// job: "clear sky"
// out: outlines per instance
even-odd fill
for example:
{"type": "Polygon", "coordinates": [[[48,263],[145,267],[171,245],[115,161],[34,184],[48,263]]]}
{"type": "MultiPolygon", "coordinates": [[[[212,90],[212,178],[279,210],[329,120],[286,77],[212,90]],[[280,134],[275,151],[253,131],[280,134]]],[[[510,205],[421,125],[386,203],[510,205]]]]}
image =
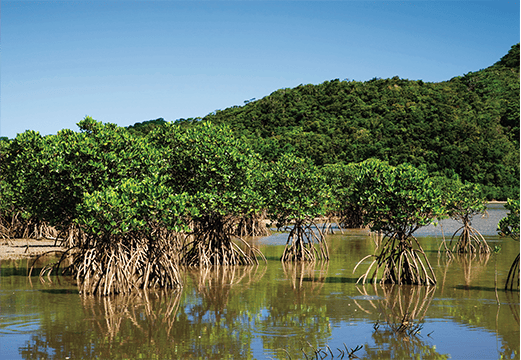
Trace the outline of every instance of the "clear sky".
{"type": "Polygon", "coordinates": [[[118,1],[114,0],[56,1],[16,1],[2,0],[1,5],[1,51],[0,136],[14,137],[27,129],[39,131],[42,135],[53,134],[64,128],[77,130],[76,123],[88,115],[97,120],[124,126],[161,117],[168,121],[192,117],[201,117],[215,110],[244,104],[244,100],[259,99],[280,88],[290,88],[303,84],[317,84],[337,78],[365,81],[375,77],[395,77],[436,82],[488,67],[500,59],[520,38],[520,1],[241,1],[118,1]]]}

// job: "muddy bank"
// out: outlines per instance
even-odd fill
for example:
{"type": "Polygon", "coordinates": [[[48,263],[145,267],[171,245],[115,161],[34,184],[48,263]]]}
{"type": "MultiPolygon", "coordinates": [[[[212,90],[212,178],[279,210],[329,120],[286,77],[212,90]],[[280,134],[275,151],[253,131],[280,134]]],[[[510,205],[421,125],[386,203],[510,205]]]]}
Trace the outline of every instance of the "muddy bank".
{"type": "Polygon", "coordinates": [[[0,260],[12,259],[29,258],[43,254],[50,251],[65,250],[65,248],[59,246],[59,242],[55,246],[55,240],[41,239],[42,240],[30,239],[9,239],[11,240],[2,239],[0,242],[0,260]]]}

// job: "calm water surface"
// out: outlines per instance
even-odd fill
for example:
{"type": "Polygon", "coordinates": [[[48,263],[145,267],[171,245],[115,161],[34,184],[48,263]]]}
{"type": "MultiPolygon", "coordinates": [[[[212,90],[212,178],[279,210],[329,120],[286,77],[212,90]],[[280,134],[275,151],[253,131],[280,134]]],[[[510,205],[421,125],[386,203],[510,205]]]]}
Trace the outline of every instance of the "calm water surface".
{"type": "Polygon", "coordinates": [[[520,336],[519,309],[519,292],[506,292],[502,290],[510,266],[519,251],[519,243],[495,236],[497,223],[506,213],[502,205],[492,205],[487,218],[475,219],[473,225],[484,234],[490,245],[502,247],[500,253],[486,258],[456,258],[452,262],[437,253],[444,234],[449,239],[458,225],[450,221],[443,221],[440,226],[421,229],[418,236],[436,273],[438,284],[434,287],[357,285],[356,281],[363,269],[352,272],[354,265],[363,257],[375,250],[375,238],[364,231],[348,231],[327,237],[332,261],[312,265],[281,264],[279,260],[286,238],[284,233],[253,241],[268,258],[268,264],[254,267],[191,271],[184,274],[185,287],[180,291],[141,292],[128,296],[100,298],[79,296],[75,286],[65,278],[50,277],[42,281],[36,276],[27,278],[27,261],[5,261],[1,263],[0,288],[0,359],[7,359],[154,359],[298,359],[315,358],[315,350],[324,349],[331,360],[328,345],[335,359],[347,358],[347,350],[362,346],[355,354],[362,359],[519,359],[520,336]],[[415,334],[401,334],[394,331],[405,317],[420,331],[415,334]],[[497,276],[499,305],[496,298],[495,281],[497,276]]]}

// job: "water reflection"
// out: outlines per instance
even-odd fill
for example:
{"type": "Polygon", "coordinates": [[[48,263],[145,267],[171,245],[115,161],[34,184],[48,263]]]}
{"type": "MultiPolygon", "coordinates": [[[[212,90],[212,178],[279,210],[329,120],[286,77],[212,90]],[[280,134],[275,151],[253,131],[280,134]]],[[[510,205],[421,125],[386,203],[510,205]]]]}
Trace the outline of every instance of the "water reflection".
{"type": "Polygon", "coordinates": [[[365,348],[366,354],[364,358],[371,359],[381,358],[390,359],[405,359],[409,358],[434,359],[449,359],[449,354],[439,354],[434,346],[430,345],[421,335],[426,315],[435,293],[436,287],[383,284],[373,284],[372,286],[357,287],[361,299],[367,300],[371,307],[365,309],[357,300],[353,299],[358,308],[368,314],[376,314],[379,318],[374,324],[374,330],[372,337],[374,344],[366,343],[365,348]]]}
{"type": "Polygon", "coordinates": [[[193,285],[182,291],[166,290],[138,290],[130,294],[106,297],[80,296],[82,310],[77,316],[56,321],[52,319],[42,319],[41,324],[29,341],[19,349],[20,356],[27,359],[38,359],[51,358],[55,359],[76,358],[80,359],[100,358],[104,359],[135,358],[183,359],[192,358],[217,359],[236,358],[247,359],[252,357],[251,343],[253,338],[252,320],[261,309],[261,303],[256,303],[250,299],[241,302],[233,288],[240,292],[259,281],[263,277],[266,267],[217,267],[210,269],[192,271],[188,276],[192,279],[193,285]]]}
{"type": "MultiPolygon", "coordinates": [[[[472,284],[481,279],[486,272],[487,265],[492,255],[489,253],[468,253],[464,254],[438,254],[437,261],[439,271],[442,273],[441,280],[438,285],[439,285],[441,293],[443,293],[446,285],[447,276],[450,267],[454,265],[459,267],[462,271],[464,281],[464,285],[457,285],[456,288],[468,290],[472,288],[472,284]]],[[[497,290],[497,279],[496,281],[496,289],[490,288],[491,289],[497,290]]],[[[496,267],[496,273],[497,271],[497,265],[496,267]]]]}
{"type": "Polygon", "coordinates": [[[165,291],[137,290],[129,294],[114,296],[99,297],[89,296],[81,296],[82,300],[82,304],[86,312],[86,316],[90,317],[96,328],[96,332],[103,334],[112,342],[118,335],[121,329],[123,322],[128,322],[135,332],[141,333],[145,337],[150,336],[150,329],[156,328],[165,330],[168,337],[174,325],[179,306],[181,291],[165,291]]]}
{"type": "Polygon", "coordinates": [[[187,272],[197,285],[197,289],[203,294],[207,294],[208,290],[223,287],[231,287],[240,283],[245,290],[248,286],[261,280],[267,270],[266,266],[256,265],[250,266],[217,266],[209,268],[191,269],[187,272]]]}
{"type": "Polygon", "coordinates": [[[511,318],[513,318],[517,324],[519,329],[520,321],[520,309],[519,305],[520,299],[520,293],[518,292],[510,292],[506,291],[505,293],[507,298],[507,303],[511,312],[511,318]]]}
{"type": "Polygon", "coordinates": [[[352,298],[359,309],[369,314],[377,314],[382,322],[389,324],[402,323],[404,319],[410,323],[423,321],[424,318],[435,293],[436,287],[430,286],[397,285],[391,284],[374,284],[363,286],[355,286],[360,295],[360,299],[368,300],[371,308],[364,308],[357,300],[357,298],[352,298]]]}
{"type": "Polygon", "coordinates": [[[304,288],[304,282],[306,282],[306,288],[308,288],[310,292],[320,291],[325,281],[327,274],[329,265],[329,261],[319,261],[317,262],[282,262],[282,267],[285,277],[290,280],[293,288],[295,290],[300,290],[304,288]]]}
{"type": "Polygon", "coordinates": [[[461,266],[463,270],[464,277],[465,283],[465,288],[468,289],[471,287],[472,282],[482,276],[483,273],[486,269],[487,264],[490,258],[490,254],[488,253],[484,254],[481,253],[477,254],[459,254],[455,256],[453,261],[461,266]]]}
{"type": "Polygon", "coordinates": [[[321,300],[320,295],[325,286],[330,262],[317,261],[319,262],[285,262],[281,263],[283,274],[285,281],[278,282],[274,288],[275,293],[268,298],[266,307],[261,311],[261,316],[255,318],[255,329],[262,342],[264,350],[271,358],[284,359],[292,358],[297,359],[304,358],[303,352],[311,353],[313,349],[317,349],[325,344],[325,339],[331,336],[332,328],[327,314],[328,306],[321,300]]]}
{"type": "Polygon", "coordinates": [[[106,359],[147,357],[158,352],[168,356],[173,355],[172,351],[167,347],[157,350],[155,346],[160,344],[167,345],[164,340],[172,335],[180,300],[180,291],[151,291],[137,290],[131,294],[107,297],[81,296],[81,304],[84,311],[69,318],[59,319],[42,319],[40,327],[27,343],[18,350],[23,359],[63,359],[74,358],[79,359],[102,358],[106,359]]]}
{"type": "Polygon", "coordinates": [[[203,300],[199,306],[192,307],[192,315],[201,320],[209,311],[213,311],[217,322],[220,321],[221,316],[225,311],[227,307],[231,289],[240,283],[239,291],[243,291],[247,290],[249,286],[261,280],[265,273],[267,268],[266,266],[216,266],[211,268],[191,269],[188,273],[196,287],[203,300]]]}
{"type": "Polygon", "coordinates": [[[131,298],[85,298],[78,295],[77,287],[52,277],[53,283],[41,283],[35,275],[30,286],[26,275],[27,263],[2,262],[0,282],[0,357],[36,359],[94,358],[111,359],[125,358],[212,359],[289,359],[314,358],[312,349],[322,349],[329,353],[327,344],[338,359],[339,349],[352,348],[364,345],[356,354],[359,358],[369,359],[404,358],[445,358],[448,352],[452,358],[519,359],[519,292],[504,292],[503,286],[513,257],[519,252],[518,243],[495,236],[486,236],[488,243],[501,245],[502,251],[487,258],[449,258],[437,254],[441,238],[425,237],[420,239],[439,280],[435,288],[368,284],[363,287],[355,284],[357,276],[351,271],[359,259],[375,250],[375,240],[362,230],[327,237],[332,257],[328,263],[283,264],[279,261],[284,245],[261,245],[264,253],[269,255],[268,265],[191,270],[183,273],[185,286],[182,291],[151,292],[131,298]],[[494,283],[496,269],[499,288],[497,305],[494,283]],[[413,324],[404,332],[396,332],[403,325],[413,324]]]}
{"type": "Polygon", "coordinates": [[[441,354],[436,350],[436,346],[431,345],[426,341],[423,340],[419,334],[411,336],[404,336],[392,330],[383,330],[376,329],[372,336],[375,346],[367,344],[365,346],[366,355],[361,359],[430,359],[443,360],[451,358],[449,354],[441,354]]]}

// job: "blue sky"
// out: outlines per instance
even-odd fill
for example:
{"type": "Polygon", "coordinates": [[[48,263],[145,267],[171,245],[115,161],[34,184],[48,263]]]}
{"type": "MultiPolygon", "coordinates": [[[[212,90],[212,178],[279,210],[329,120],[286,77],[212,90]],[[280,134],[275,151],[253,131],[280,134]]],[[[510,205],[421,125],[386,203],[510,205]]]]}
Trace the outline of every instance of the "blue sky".
{"type": "Polygon", "coordinates": [[[326,1],[118,1],[114,0],[56,1],[2,1],[1,5],[1,64],[0,135],[12,138],[28,129],[39,131],[42,135],[53,134],[64,128],[77,130],[76,123],[88,115],[97,120],[124,126],[161,117],[168,121],[192,117],[201,117],[215,110],[243,104],[245,100],[261,98],[280,88],[290,88],[303,84],[317,84],[337,78],[365,81],[375,77],[386,78],[396,76],[402,78],[437,82],[490,66],[501,58],[520,38],[520,1],[326,1]]]}

